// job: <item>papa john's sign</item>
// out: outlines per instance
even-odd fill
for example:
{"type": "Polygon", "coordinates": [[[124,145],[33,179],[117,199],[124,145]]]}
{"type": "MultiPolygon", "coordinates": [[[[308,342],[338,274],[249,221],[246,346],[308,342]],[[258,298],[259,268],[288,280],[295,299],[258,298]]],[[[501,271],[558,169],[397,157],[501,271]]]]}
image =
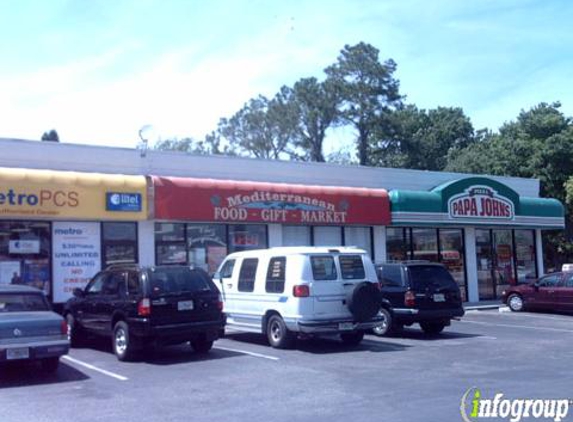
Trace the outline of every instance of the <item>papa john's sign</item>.
{"type": "Polygon", "coordinates": [[[451,219],[482,219],[505,220],[513,220],[515,216],[515,208],[513,202],[500,194],[492,187],[480,185],[469,186],[463,193],[452,196],[448,201],[448,214],[451,219]]]}
{"type": "Polygon", "coordinates": [[[325,187],[267,183],[153,176],[155,218],[160,219],[215,222],[299,224],[310,225],[339,225],[350,224],[385,225],[390,223],[389,201],[387,191],[380,189],[370,189],[335,187],[325,187]]]}

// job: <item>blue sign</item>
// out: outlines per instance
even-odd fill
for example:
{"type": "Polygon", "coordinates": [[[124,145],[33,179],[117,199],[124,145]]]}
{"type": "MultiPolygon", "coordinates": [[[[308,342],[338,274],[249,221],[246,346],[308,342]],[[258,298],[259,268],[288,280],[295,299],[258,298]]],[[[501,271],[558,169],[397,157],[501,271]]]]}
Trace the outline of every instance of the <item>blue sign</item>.
{"type": "Polygon", "coordinates": [[[142,198],[140,193],[108,192],[106,194],[106,210],[109,211],[132,212],[138,212],[142,211],[142,198]]]}

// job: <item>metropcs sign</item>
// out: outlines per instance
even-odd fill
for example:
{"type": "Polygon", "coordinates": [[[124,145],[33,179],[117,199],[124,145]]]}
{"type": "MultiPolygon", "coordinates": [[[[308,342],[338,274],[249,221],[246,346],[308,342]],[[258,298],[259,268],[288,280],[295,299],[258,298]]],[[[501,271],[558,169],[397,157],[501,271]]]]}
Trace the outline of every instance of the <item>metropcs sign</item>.
{"type": "Polygon", "coordinates": [[[513,202],[507,198],[501,195],[495,190],[488,186],[476,185],[468,188],[463,192],[451,197],[448,201],[448,214],[451,219],[484,219],[507,220],[513,220],[515,216],[515,211],[513,202]]]}

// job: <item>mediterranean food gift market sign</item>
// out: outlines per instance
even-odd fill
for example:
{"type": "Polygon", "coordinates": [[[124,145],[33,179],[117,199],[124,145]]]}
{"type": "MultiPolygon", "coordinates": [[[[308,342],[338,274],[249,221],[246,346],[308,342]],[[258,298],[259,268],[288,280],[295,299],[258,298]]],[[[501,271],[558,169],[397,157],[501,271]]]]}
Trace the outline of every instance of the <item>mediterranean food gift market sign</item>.
{"type": "Polygon", "coordinates": [[[88,219],[141,220],[147,217],[146,195],[147,191],[145,176],[133,176],[41,170],[0,168],[0,218],[14,217],[18,218],[69,219],[88,219]]]}
{"type": "Polygon", "coordinates": [[[273,183],[232,181],[154,176],[154,218],[161,219],[217,222],[274,223],[285,224],[324,225],[361,224],[385,225],[390,223],[389,202],[387,192],[381,189],[374,189],[296,185],[273,183]]]}

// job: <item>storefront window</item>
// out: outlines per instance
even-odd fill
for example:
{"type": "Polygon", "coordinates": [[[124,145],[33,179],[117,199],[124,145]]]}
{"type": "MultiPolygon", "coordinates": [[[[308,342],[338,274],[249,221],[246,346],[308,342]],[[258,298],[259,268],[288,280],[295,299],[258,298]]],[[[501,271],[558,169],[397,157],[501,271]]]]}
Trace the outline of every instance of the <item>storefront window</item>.
{"type": "Polygon", "coordinates": [[[342,245],[342,232],[341,227],[321,226],[317,226],[313,228],[314,246],[338,246],[342,245]]]}
{"type": "Polygon", "coordinates": [[[51,245],[50,224],[46,222],[6,222],[0,222],[0,284],[23,284],[39,288],[50,294],[50,267],[51,245]]]}
{"type": "Polygon", "coordinates": [[[307,246],[311,245],[310,227],[306,226],[293,226],[295,225],[288,226],[286,225],[282,227],[282,234],[283,240],[282,244],[285,246],[307,246]]]}
{"type": "Polygon", "coordinates": [[[408,249],[405,239],[405,233],[406,229],[402,228],[387,228],[386,233],[386,238],[387,260],[390,261],[401,261],[406,259],[406,252],[408,249]]]}
{"type": "Polygon", "coordinates": [[[113,264],[124,263],[134,263],[138,262],[137,233],[137,224],[129,222],[107,222],[102,223],[103,229],[102,243],[103,255],[103,267],[113,264]]]}
{"type": "Polygon", "coordinates": [[[254,224],[246,225],[241,224],[237,225],[228,225],[229,233],[228,231],[229,241],[228,243],[229,247],[229,253],[239,251],[255,249],[262,249],[267,248],[267,230],[266,225],[260,225],[254,224]]]}
{"type": "Polygon", "coordinates": [[[356,246],[365,250],[369,253],[370,256],[373,256],[372,239],[371,227],[345,227],[344,229],[345,245],[356,246]]]}
{"type": "Polygon", "coordinates": [[[188,261],[191,265],[205,269],[209,273],[214,273],[227,254],[226,230],[226,226],[221,224],[187,224],[188,261]]]}
{"type": "Polygon", "coordinates": [[[158,265],[164,265],[187,264],[187,248],[185,240],[185,223],[155,223],[156,261],[158,265]]]}
{"type": "Polygon", "coordinates": [[[414,228],[412,232],[413,260],[425,260],[433,262],[439,262],[438,253],[438,246],[437,231],[436,229],[414,228]]]}
{"type": "Polygon", "coordinates": [[[526,283],[537,277],[536,259],[535,240],[535,232],[532,230],[515,230],[515,247],[517,270],[517,283],[526,283]]]}
{"type": "Polygon", "coordinates": [[[464,244],[462,230],[460,229],[439,229],[440,257],[440,262],[445,265],[459,286],[463,301],[467,301],[467,292],[464,265],[464,244]]]}

